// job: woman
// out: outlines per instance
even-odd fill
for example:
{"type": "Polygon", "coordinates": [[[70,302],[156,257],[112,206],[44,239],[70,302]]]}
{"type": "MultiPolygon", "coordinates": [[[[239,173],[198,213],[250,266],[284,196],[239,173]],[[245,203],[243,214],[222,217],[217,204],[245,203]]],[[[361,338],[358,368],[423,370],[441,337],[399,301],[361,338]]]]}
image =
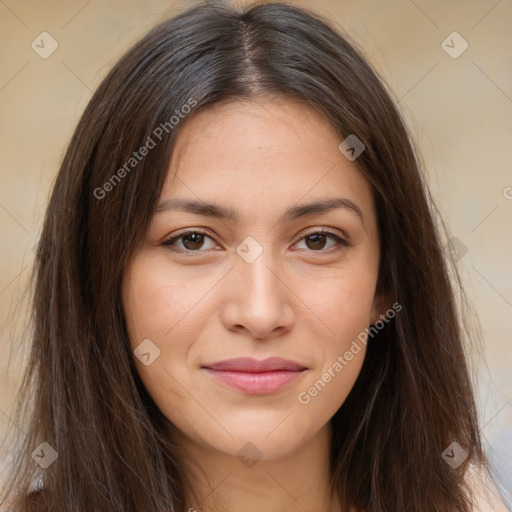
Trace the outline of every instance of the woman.
{"type": "Polygon", "coordinates": [[[404,123],[380,79],[346,38],[313,13],[284,4],[257,4],[242,11],[211,2],[191,8],[155,28],[122,57],[99,87],[82,116],[60,168],[47,211],[35,265],[33,346],[24,386],[26,436],[7,489],[12,510],[183,511],[469,511],[474,497],[469,468],[486,468],[464,349],[464,334],[435,221],[435,212],[404,123]]]}

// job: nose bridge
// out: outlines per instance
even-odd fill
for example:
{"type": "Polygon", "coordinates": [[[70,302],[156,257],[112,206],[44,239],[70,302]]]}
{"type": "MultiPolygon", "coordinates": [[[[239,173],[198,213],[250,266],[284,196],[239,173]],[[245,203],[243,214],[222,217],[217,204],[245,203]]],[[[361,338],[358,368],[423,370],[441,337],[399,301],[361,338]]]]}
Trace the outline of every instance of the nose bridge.
{"type": "Polygon", "coordinates": [[[261,301],[265,304],[271,305],[271,301],[277,301],[280,294],[277,272],[273,269],[277,266],[272,249],[268,245],[265,247],[254,239],[249,237],[236,249],[239,257],[235,265],[237,283],[244,291],[243,296],[249,298],[254,305],[261,301]]]}
{"type": "Polygon", "coordinates": [[[227,327],[242,326],[249,330],[254,337],[262,338],[268,336],[273,330],[287,326],[291,323],[293,316],[287,295],[279,276],[279,265],[270,246],[264,246],[253,239],[245,240],[237,249],[238,256],[235,261],[232,275],[233,283],[232,293],[227,310],[231,313],[223,319],[228,323],[227,327]]]}

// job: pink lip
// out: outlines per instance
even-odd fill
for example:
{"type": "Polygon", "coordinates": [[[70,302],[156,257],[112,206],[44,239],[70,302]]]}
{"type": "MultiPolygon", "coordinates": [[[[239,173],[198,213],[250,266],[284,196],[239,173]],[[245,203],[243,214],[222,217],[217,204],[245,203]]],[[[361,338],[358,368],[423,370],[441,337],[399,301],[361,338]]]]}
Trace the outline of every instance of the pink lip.
{"type": "Polygon", "coordinates": [[[289,382],[298,377],[307,368],[298,363],[280,358],[272,357],[261,361],[249,358],[237,358],[204,365],[203,368],[207,370],[209,374],[221,382],[249,394],[264,394],[273,392],[279,390],[289,382]]]}

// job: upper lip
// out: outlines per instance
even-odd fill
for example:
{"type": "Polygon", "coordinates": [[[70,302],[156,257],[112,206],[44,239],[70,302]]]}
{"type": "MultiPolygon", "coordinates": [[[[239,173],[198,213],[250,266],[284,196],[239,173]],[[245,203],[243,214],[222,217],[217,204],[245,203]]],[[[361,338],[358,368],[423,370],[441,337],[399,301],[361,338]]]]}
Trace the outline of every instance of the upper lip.
{"type": "Polygon", "coordinates": [[[299,363],[289,360],[277,357],[270,357],[259,361],[253,358],[241,357],[203,365],[204,368],[215,370],[251,372],[266,372],[282,370],[295,371],[301,371],[307,368],[299,363]]]}

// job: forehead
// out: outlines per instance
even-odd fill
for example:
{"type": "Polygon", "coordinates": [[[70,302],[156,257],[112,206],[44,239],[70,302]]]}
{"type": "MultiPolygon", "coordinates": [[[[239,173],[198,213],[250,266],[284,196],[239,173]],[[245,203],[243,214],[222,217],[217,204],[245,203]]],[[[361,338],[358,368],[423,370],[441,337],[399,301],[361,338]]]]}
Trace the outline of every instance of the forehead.
{"type": "Polygon", "coordinates": [[[199,109],[182,126],[176,141],[167,179],[162,194],[162,198],[183,197],[227,203],[237,209],[252,208],[257,204],[266,208],[280,208],[299,201],[329,196],[342,196],[360,205],[362,209],[373,211],[373,198],[369,184],[354,162],[349,161],[338,149],[341,138],[321,113],[305,103],[294,99],[283,97],[269,101],[234,101],[215,103],[199,109]]]}

